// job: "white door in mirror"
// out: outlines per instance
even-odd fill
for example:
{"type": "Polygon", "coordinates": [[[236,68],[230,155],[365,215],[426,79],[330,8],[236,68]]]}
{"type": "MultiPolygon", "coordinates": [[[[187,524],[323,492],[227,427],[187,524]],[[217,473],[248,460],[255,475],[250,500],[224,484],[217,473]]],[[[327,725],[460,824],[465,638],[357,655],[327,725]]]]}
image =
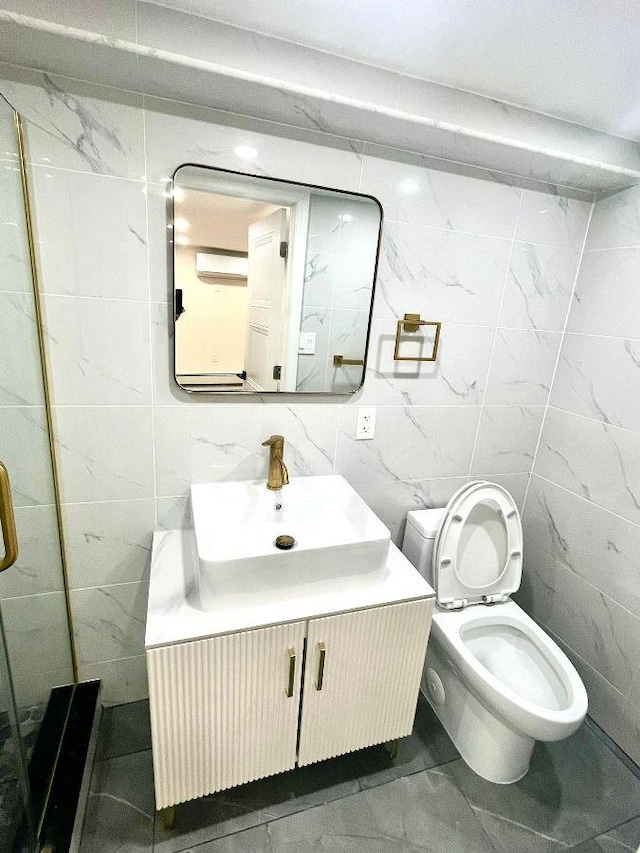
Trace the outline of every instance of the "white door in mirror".
{"type": "Polygon", "coordinates": [[[360,408],[358,412],[356,428],[356,440],[362,440],[373,439],[375,434],[375,430],[376,408],[360,408]]]}

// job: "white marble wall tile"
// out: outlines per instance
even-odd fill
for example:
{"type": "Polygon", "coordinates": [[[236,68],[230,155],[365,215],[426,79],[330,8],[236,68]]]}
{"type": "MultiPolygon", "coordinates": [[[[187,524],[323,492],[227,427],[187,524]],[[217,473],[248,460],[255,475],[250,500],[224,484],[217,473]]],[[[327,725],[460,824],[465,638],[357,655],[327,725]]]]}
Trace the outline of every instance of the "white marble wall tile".
{"type": "Polygon", "coordinates": [[[532,466],[544,413],[544,406],[488,406],[484,405],[482,412],[471,469],[471,473],[478,476],[490,473],[521,473],[530,471],[532,466]]]}
{"type": "Polygon", "coordinates": [[[193,520],[192,516],[190,498],[186,496],[162,498],[156,499],[156,530],[165,530],[188,529],[193,528],[193,520]]]}
{"type": "Polygon", "coordinates": [[[640,590],[638,586],[638,555],[640,551],[640,526],[611,513],[533,474],[528,494],[524,518],[525,548],[529,554],[545,553],[565,565],[592,585],[640,617],[640,590]]]}
{"type": "Polygon", "coordinates": [[[165,184],[158,184],[146,183],[146,190],[148,238],[149,292],[152,301],[173,303],[173,285],[172,274],[173,252],[172,231],[168,226],[170,219],[170,197],[165,184]]]}
{"type": "Polygon", "coordinates": [[[617,726],[618,732],[614,739],[636,763],[640,760],[640,667],[636,667],[636,671],[623,707],[623,712],[617,726]]]}
{"type": "Polygon", "coordinates": [[[529,472],[517,473],[506,473],[502,474],[490,472],[472,476],[472,479],[478,479],[496,483],[502,486],[510,493],[521,512],[524,506],[525,499],[530,476],[529,472]]]}
{"type": "Polygon", "coordinates": [[[180,164],[189,162],[237,171],[324,186],[328,185],[345,190],[358,191],[361,166],[361,150],[341,150],[257,132],[249,129],[253,123],[246,119],[241,126],[225,125],[226,116],[217,111],[153,98],[145,98],[145,115],[148,179],[157,183],[164,183],[180,164]],[[257,151],[256,157],[250,161],[241,158],[234,151],[240,146],[249,146],[257,151]]]}
{"type": "Polygon", "coordinates": [[[141,182],[39,167],[33,169],[33,180],[42,286],[44,293],[143,300],[148,299],[147,262],[147,237],[145,185],[141,182]]]}
{"type": "MultiPolygon", "coordinates": [[[[343,143],[362,152],[363,143],[358,141],[362,138],[358,125],[338,124],[334,117],[336,104],[296,95],[276,87],[270,87],[266,98],[263,83],[244,80],[239,88],[237,78],[222,74],[212,74],[210,70],[190,67],[188,75],[176,74],[174,64],[159,56],[139,56],[138,61],[138,80],[147,97],[170,99],[175,103],[190,104],[198,103],[200,108],[231,114],[234,125],[240,127],[259,127],[271,135],[306,139],[326,139],[325,144],[343,143]]],[[[354,116],[354,110],[347,106],[337,105],[339,114],[354,116]]],[[[361,114],[369,119],[369,114],[365,112],[361,114]]]]}
{"type": "Polygon", "coordinates": [[[142,96],[132,93],[8,65],[0,65],[0,74],[3,78],[3,93],[27,121],[27,136],[29,156],[32,163],[83,171],[141,179],[144,174],[142,96]]]}
{"type": "Polygon", "coordinates": [[[514,232],[521,191],[517,188],[490,180],[483,180],[423,167],[426,159],[416,156],[414,163],[394,162],[391,150],[383,150],[390,158],[364,156],[361,190],[378,198],[383,206],[386,220],[510,239],[514,232]]]}
{"type": "Polygon", "coordinates": [[[107,3],[96,3],[91,0],[74,0],[73,4],[64,0],[49,0],[45,3],[40,0],[4,0],[2,8],[16,13],[50,21],[70,27],[77,28],[115,38],[134,41],[136,36],[135,0],[111,0],[107,3]]]}
{"type": "MultiPolygon", "coordinates": [[[[355,489],[390,530],[394,542],[401,548],[407,513],[412,510],[445,506],[454,493],[463,485],[473,479],[465,476],[420,480],[407,482],[359,483],[354,484],[355,489]]],[[[503,485],[512,495],[520,507],[523,504],[528,474],[490,476],[488,479],[503,485]]]]}
{"type": "Polygon", "coordinates": [[[564,196],[524,190],[516,232],[516,240],[579,251],[582,247],[587,230],[592,205],[584,201],[568,198],[564,196]]]}
{"type": "Polygon", "coordinates": [[[342,221],[340,217],[341,211],[341,202],[334,197],[312,192],[309,203],[309,215],[307,239],[307,246],[309,254],[326,254],[335,255],[339,247],[342,221]]]}
{"type": "Polygon", "coordinates": [[[640,186],[636,186],[626,190],[622,191],[601,199],[596,202],[590,224],[586,246],[588,250],[618,247],[640,246],[640,186]]]}
{"type": "Polygon", "coordinates": [[[445,505],[451,496],[467,481],[468,477],[451,477],[431,480],[419,480],[408,482],[354,483],[354,488],[388,528],[396,545],[401,548],[406,524],[406,516],[409,511],[445,505]]]}
{"type": "Polygon", "coordinates": [[[2,615],[11,668],[16,673],[27,671],[42,673],[58,670],[69,655],[69,638],[66,611],[65,597],[63,591],[2,600],[2,615]]]}
{"type": "MultiPolygon", "coordinates": [[[[356,365],[351,366],[345,365],[340,367],[334,366],[331,357],[327,361],[327,388],[334,394],[351,394],[362,385],[363,377],[363,371],[362,366],[356,365]]],[[[340,402],[349,402],[351,398],[343,398],[340,402]]]]}
{"type": "Polygon", "coordinates": [[[147,583],[129,583],[118,585],[72,590],[70,594],[74,616],[74,630],[78,662],[82,665],[144,654],[144,637],[147,601],[147,583]]]}
{"type": "MultiPolygon", "coordinates": [[[[0,165],[0,291],[19,292],[30,292],[32,288],[32,281],[29,250],[24,219],[24,211],[20,172],[14,162],[2,161],[0,165]]],[[[5,154],[11,154],[15,146],[15,138],[6,143],[11,147],[2,149],[5,154]]]]}
{"type": "Polygon", "coordinates": [[[544,553],[537,553],[533,560],[529,556],[526,567],[526,584],[536,618],[558,635],[622,693],[627,689],[635,670],[640,639],[640,620],[630,612],[596,589],[569,569],[544,553]]]}
{"type": "Polygon", "coordinates": [[[521,243],[514,243],[500,317],[500,326],[513,328],[563,331],[579,261],[579,254],[571,250],[521,243]]]}
{"type": "Polygon", "coordinates": [[[331,380],[333,366],[328,357],[324,356],[300,355],[299,357],[296,381],[296,390],[299,392],[322,392],[331,391],[332,389],[328,384],[331,380]]]}
{"type": "Polygon", "coordinates": [[[6,466],[10,477],[14,506],[48,505],[54,502],[46,413],[43,407],[5,407],[0,410],[0,458],[6,466]]]}
{"type": "Polygon", "coordinates": [[[355,439],[357,406],[341,407],[336,469],[353,484],[371,484],[467,475],[476,430],[479,411],[477,407],[381,407],[377,409],[375,438],[363,441],[355,439]]]}
{"type": "Polygon", "coordinates": [[[568,334],[564,338],[550,402],[554,406],[611,424],[640,432],[640,340],[636,340],[568,334]]]}
{"type": "Polygon", "coordinates": [[[534,405],[545,405],[548,399],[561,340],[561,333],[549,332],[540,332],[532,330],[497,329],[484,403],[489,404],[534,405]]]}
{"type": "Polygon", "coordinates": [[[371,202],[361,202],[347,198],[342,201],[340,216],[346,219],[341,223],[339,244],[337,248],[334,278],[333,308],[369,311],[375,273],[376,251],[380,237],[381,215],[378,206],[371,202]]]}
{"type": "Polygon", "coordinates": [[[586,252],[583,257],[567,329],[567,331],[634,338],[640,338],[640,289],[637,284],[640,273],[640,248],[627,248],[602,251],[586,252]]]}
{"type": "MultiPolygon", "coordinates": [[[[6,19],[0,25],[0,36],[3,44],[2,61],[21,67],[36,67],[43,70],[52,70],[57,76],[72,78],[76,80],[90,80],[94,84],[125,90],[140,89],[142,85],[131,83],[137,78],[138,57],[135,53],[120,49],[117,42],[101,35],[95,41],[72,40],[70,50],[70,38],[63,28],[26,28],[19,23],[6,19]]],[[[109,3],[92,5],[109,7],[109,3]]],[[[68,3],[69,9],[76,4],[68,3]]]]}
{"type": "MultiPolygon", "coordinates": [[[[167,303],[151,303],[152,366],[153,372],[153,398],[155,406],[183,403],[193,406],[207,405],[220,400],[220,396],[213,398],[208,395],[190,394],[180,389],[174,378],[174,339],[173,314],[167,303]]],[[[249,395],[243,398],[244,404],[255,404],[261,398],[249,395]]],[[[238,400],[234,399],[234,405],[238,405],[238,400]]]]}
{"type": "MultiPolygon", "coordinates": [[[[493,328],[447,324],[442,327],[437,362],[402,362],[393,360],[397,324],[392,320],[375,320],[372,325],[372,331],[368,354],[367,378],[356,402],[363,405],[481,405],[494,335],[493,328]]],[[[433,333],[430,326],[428,331],[420,334],[425,356],[431,352],[433,333]]],[[[411,337],[407,335],[402,338],[402,352],[406,353],[405,344],[411,337]]]]}
{"type": "Polygon", "coordinates": [[[45,301],[45,317],[46,339],[49,357],[51,388],[54,404],[61,405],[150,405],[151,399],[149,304],[142,302],[57,296],[46,296],[45,301]]]}
{"type": "Polygon", "coordinates": [[[146,663],[147,658],[143,655],[82,665],[78,667],[80,681],[100,678],[102,685],[101,700],[104,706],[117,705],[142,700],[148,698],[148,685],[146,663]]]}
{"type": "Polygon", "coordinates": [[[261,443],[272,434],[285,435],[285,460],[291,477],[333,473],[338,407],[329,405],[297,406],[271,405],[243,407],[240,412],[234,405],[222,405],[194,407],[155,407],[157,491],[158,496],[183,495],[192,483],[226,479],[267,479],[268,453],[261,443]]]}
{"type": "Polygon", "coordinates": [[[493,238],[463,234],[396,223],[387,223],[384,228],[374,313],[377,318],[401,318],[407,311],[420,313],[423,317],[448,322],[487,325],[496,323],[505,280],[510,248],[509,241],[493,238]]]}
{"type": "Polygon", "coordinates": [[[604,424],[549,407],[534,470],[544,477],[632,521],[640,522],[640,437],[637,433],[604,424]]]}
{"type": "Polygon", "coordinates": [[[337,262],[335,254],[314,252],[307,253],[305,264],[303,299],[304,308],[318,307],[330,309],[333,302],[334,285],[337,262]]]}
{"type": "Polygon", "coordinates": [[[153,499],[144,500],[75,504],[65,504],[64,509],[65,540],[70,588],[74,589],[140,581],[148,577],[151,547],[151,535],[155,525],[155,503],[153,499]]]}
{"type": "Polygon", "coordinates": [[[0,362],[0,406],[15,405],[43,405],[44,401],[37,327],[35,319],[33,295],[26,293],[18,293],[0,292],[0,340],[2,344],[2,358],[0,362]]]}
{"type": "Polygon", "coordinates": [[[341,354],[348,358],[363,359],[365,351],[369,321],[369,311],[349,310],[334,308],[331,313],[331,324],[328,345],[328,355],[331,361],[334,354],[341,354]]]}
{"type": "Polygon", "coordinates": [[[341,95],[396,107],[399,75],[366,64],[353,62],[332,54],[316,51],[285,41],[180,12],[150,3],[138,2],[140,40],[152,47],[199,58],[281,80],[287,80],[314,88],[323,88],[341,95]]]}
{"type": "Polygon", "coordinates": [[[148,407],[57,407],[55,414],[57,451],[58,455],[62,500],[66,503],[153,497],[152,413],[148,407]]]}
{"type": "Polygon", "coordinates": [[[25,668],[12,672],[12,678],[16,699],[16,703],[19,708],[27,708],[37,704],[44,704],[49,701],[51,690],[55,687],[74,684],[74,678],[69,656],[67,652],[61,658],[61,662],[66,659],[67,663],[52,671],[40,672],[33,668],[25,668]]]}
{"type": "Polygon", "coordinates": [[[60,591],[64,588],[60,555],[58,545],[58,532],[55,506],[27,506],[16,507],[14,512],[19,546],[18,559],[11,569],[0,574],[0,599],[60,591]]]}
{"type": "Polygon", "coordinates": [[[327,357],[329,350],[329,335],[331,328],[331,319],[332,313],[329,308],[317,307],[304,307],[302,313],[300,323],[300,328],[301,332],[310,332],[316,334],[315,357],[327,357]]]}
{"type": "Polygon", "coordinates": [[[545,626],[545,630],[567,655],[575,667],[583,682],[587,692],[589,703],[588,714],[598,725],[604,729],[627,754],[637,761],[640,754],[640,740],[637,732],[629,739],[630,720],[633,716],[633,712],[627,716],[624,710],[627,700],[624,694],[617,689],[589,664],[560,637],[545,626]]]}

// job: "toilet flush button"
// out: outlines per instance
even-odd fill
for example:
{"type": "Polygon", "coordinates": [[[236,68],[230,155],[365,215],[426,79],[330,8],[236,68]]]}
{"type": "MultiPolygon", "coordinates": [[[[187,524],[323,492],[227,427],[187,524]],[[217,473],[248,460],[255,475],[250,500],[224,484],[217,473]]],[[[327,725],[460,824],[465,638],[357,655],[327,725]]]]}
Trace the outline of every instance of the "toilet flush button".
{"type": "Polygon", "coordinates": [[[445,691],[443,683],[437,673],[431,668],[427,668],[425,675],[427,690],[429,697],[433,704],[440,707],[445,703],[445,691]]]}

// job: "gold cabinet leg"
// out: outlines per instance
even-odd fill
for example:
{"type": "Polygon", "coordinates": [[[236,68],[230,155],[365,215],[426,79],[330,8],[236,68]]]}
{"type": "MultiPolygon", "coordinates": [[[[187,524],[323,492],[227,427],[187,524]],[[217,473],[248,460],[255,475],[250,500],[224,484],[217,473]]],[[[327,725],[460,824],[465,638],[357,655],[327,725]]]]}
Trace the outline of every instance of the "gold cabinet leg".
{"type": "Polygon", "coordinates": [[[160,814],[163,825],[166,831],[170,831],[174,828],[176,807],[175,806],[171,806],[160,810],[160,814]]]}
{"type": "Polygon", "coordinates": [[[393,761],[397,758],[399,746],[399,738],[382,744],[388,753],[391,760],[393,761]]]}

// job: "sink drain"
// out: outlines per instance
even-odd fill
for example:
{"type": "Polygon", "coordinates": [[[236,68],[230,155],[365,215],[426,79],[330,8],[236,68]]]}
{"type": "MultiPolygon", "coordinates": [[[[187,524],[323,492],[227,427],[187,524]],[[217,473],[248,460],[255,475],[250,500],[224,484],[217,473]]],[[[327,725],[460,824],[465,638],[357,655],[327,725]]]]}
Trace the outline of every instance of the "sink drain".
{"type": "Polygon", "coordinates": [[[295,538],[289,535],[281,535],[276,538],[274,543],[277,548],[281,550],[288,550],[292,549],[295,544],[295,538]]]}

